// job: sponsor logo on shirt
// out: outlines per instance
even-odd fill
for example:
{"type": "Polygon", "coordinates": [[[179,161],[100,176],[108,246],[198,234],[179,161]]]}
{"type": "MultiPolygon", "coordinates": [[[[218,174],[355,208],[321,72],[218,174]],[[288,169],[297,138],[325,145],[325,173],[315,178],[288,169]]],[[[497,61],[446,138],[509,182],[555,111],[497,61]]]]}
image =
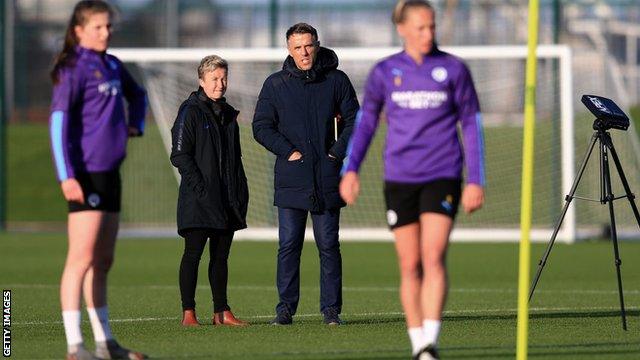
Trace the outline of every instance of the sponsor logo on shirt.
{"type": "Polygon", "coordinates": [[[113,96],[117,95],[122,92],[121,91],[121,84],[120,80],[111,80],[102,83],[98,85],[98,92],[106,96],[113,96]]]}
{"type": "Polygon", "coordinates": [[[446,80],[448,76],[448,74],[447,70],[443,67],[441,66],[437,66],[439,67],[436,67],[432,70],[431,75],[433,79],[434,80],[438,82],[442,82],[446,80]]]}
{"type": "Polygon", "coordinates": [[[431,109],[440,107],[447,100],[448,96],[445,91],[395,91],[391,93],[391,100],[401,108],[410,109],[431,109]]]}

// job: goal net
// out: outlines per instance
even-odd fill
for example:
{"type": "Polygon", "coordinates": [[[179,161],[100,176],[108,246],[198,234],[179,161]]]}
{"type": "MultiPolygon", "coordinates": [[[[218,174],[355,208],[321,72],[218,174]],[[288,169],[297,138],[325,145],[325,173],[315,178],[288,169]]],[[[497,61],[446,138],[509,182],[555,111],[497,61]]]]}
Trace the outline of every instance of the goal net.
{"type": "MultiPolygon", "coordinates": [[[[248,229],[237,233],[240,238],[263,239],[277,239],[277,212],[273,205],[273,156],[252,138],[251,123],[257,96],[266,77],[281,68],[286,54],[286,49],[113,49],[112,53],[124,61],[143,83],[148,92],[153,121],[148,124],[145,137],[130,142],[128,158],[123,169],[124,192],[122,218],[126,229],[143,229],[146,233],[175,232],[177,188],[179,176],[168,160],[171,146],[170,132],[179,106],[197,86],[197,67],[201,58],[211,54],[220,55],[229,62],[228,102],[238,109],[244,165],[249,183],[250,197],[248,216],[248,229]]],[[[519,227],[524,80],[526,47],[446,47],[442,49],[464,59],[471,71],[480,99],[485,129],[486,175],[485,205],[482,210],[470,216],[460,211],[452,239],[506,241],[519,239],[519,227]]],[[[562,207],[564,196],[572,186],[577,153],[580,158],[590,136],[590,118],[584,113],[584,119],[574,121],[571,54],[566,46],[539,46],[538,51],[538,77],[537,84],[533,223],[532,240],[547,240],[562,207]]],[[[382,191],[382,150],[386,128],[383,120],[361,170],[361,193],[356,205],[343,210],[341,218],[341,239],[364,240],[389,240],[392,236],[387,229],[382,191]]],[[[397,48],[337,48],[340,67],[350,78],[361,102],[364,83],[371,67],[380,59],[401,50],[397,48]]],[[[586,206],[573,203],[564,221],[558,240],[573,241],[584,231],[599,231],[601,224],[608,223],[607,212],[595,205],[586,206]]],[[[578,191],[588,196],[598,198],[598,167],[588,169],[578,191]]],[[[615,144],[624,161],[631,145],[624,139],[615,144]]],[[[618,220],[620,225],[632,224],[631,214],[622,214],[618,220]]],[[[634,183],[638,165],[627,169],[627,177],[634,183]]],[[[632,183],[633,190],[639,184],[632,183]]]]}

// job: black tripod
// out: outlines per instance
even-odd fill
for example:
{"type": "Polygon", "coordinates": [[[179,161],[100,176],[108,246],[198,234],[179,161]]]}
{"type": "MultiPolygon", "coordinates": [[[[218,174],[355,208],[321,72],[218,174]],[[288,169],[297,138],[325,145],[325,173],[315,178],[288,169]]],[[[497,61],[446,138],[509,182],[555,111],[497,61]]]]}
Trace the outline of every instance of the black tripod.
{"type": "Polygon", "coordinates": [[[565,198],[565,203],[545,252],[538,264],[537,272],[531,286],[529,297],[529,302],[533,295],[534,291],[552,248],[561,225],[570,204],[573,199],[591,200],[592,199],[581,198],[574,195],[594,147],[598,142],[600,153],[600,197],[599,202],[602,204],[608,204],[609,208],[611,232],[610,233],[614,251],[619,296],[623,329],[627,331],[626,317],[623,294],[622,282],[620,270],[621,262],[619,254],[613,201],[623,198],[627,198],[633,210],[637,222],[640,227],[640,215],[634,201],[635,196],[632,194],[608,130],[607,123],[597,118],[593,125],[595,131],[591,139],[591,141],[569,194],[565,198]],[[609,166],[609,153],[614,162],[625,191],[625,195],[617,197],[613,196],[609,166]]]}

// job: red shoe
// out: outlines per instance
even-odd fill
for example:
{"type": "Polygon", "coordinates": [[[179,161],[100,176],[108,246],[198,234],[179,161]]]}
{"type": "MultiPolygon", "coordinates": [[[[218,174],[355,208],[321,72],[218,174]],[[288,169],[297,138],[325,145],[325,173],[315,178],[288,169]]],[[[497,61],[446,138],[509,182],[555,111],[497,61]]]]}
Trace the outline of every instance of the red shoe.
{"type": "Polygon", "coordinates": [[[233,313],[229,310],[221,312],[215,313],[212,321],[214,325],[240,326],[247,326],[248,322],[243,321],[236,318],[233,313]]]}
{"type": "Polygon", "coordinates": [[[200,325],[196,317],[195,310],[184,310],[183,313],[182,325],[185,326],[198,326],[200,325]]]}

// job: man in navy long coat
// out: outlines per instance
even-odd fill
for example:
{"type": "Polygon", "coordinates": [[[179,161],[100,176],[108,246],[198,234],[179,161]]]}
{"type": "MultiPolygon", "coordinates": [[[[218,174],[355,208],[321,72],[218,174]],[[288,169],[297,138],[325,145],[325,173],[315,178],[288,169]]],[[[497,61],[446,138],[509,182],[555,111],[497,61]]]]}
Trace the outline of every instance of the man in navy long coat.
{"type": "Polygon", "coordinates": [[[338,59],[334,51],[320,46],[316,29],[304,22],[291,26],[286,35],[289,55],[284,62],[283,69],[269,76],[264,83],[259,96],[253,121],[253,137],[268,150],[276,155],[274,184],[275,188],[274,205],[278,207],[279,229],[279,242],[277,276],[279,299],[273,324],[282,325],[291,324],[299,302],[300,259],[308,213],[311,213],[315,241],[319,251],[321,268],[320,289],[320,308],[326,324],[339,325],[342,302],[342,265],[338,235],[340,210],[345,204],[339,194],[340,171],[359,106],[353,86],[345,73],[337,69],[338,59]]]}

